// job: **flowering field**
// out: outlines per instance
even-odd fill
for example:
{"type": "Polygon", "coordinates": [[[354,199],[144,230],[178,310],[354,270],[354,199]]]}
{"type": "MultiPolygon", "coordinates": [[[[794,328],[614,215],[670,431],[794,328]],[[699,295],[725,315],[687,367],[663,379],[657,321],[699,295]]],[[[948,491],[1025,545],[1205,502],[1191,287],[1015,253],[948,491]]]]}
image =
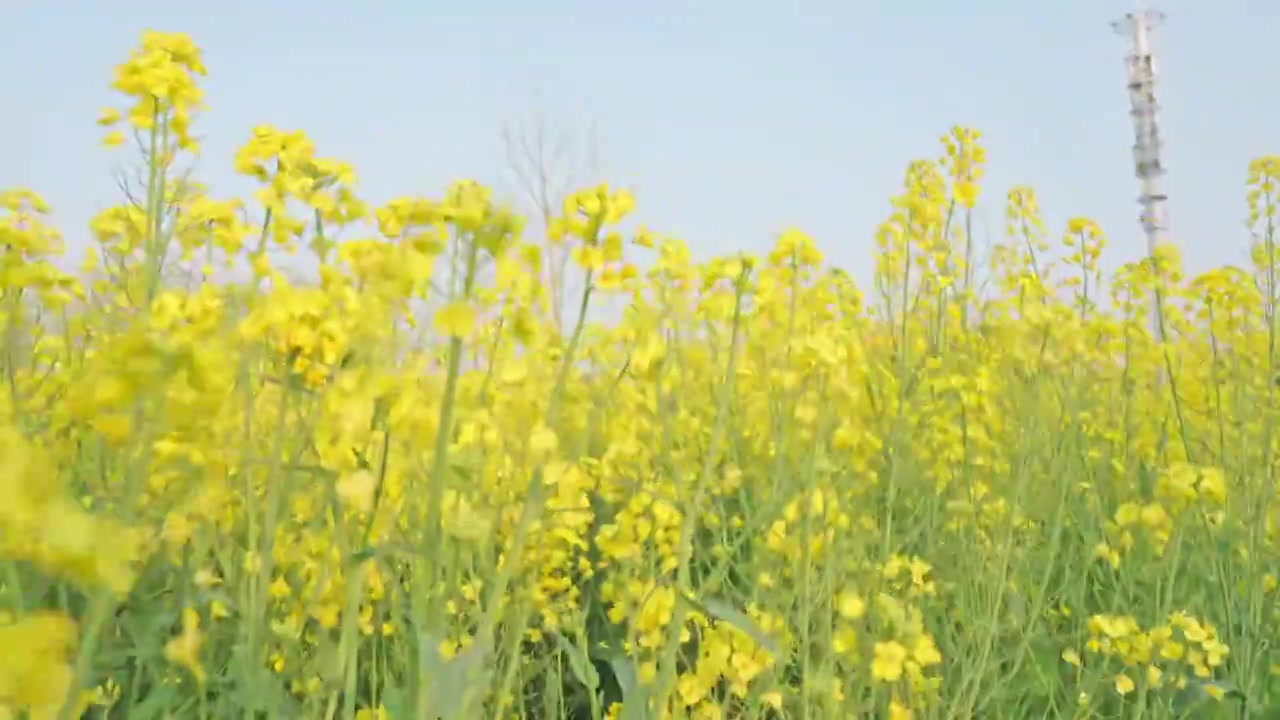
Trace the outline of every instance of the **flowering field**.
{"type": "Polygon", "coordinates": [[[986,162],[978,133],[959,127],[946,136],[941,160],[912,162],[879,234],[874,286],[860,290],[800,231],[783,232],[771,254],[696,261],[682,241],[632,226],[633,197],[602,185],[566,197],[562,215],[536,232],[476,183],[458,182],[438,198],[405,197],[374,208],[361,202],[350,166],[321,156],[302,132],[253,128],[234,165],[261,185],[250,201],[216,198],[189,175],[204,66],[185,35],[149,33],[113,76],[122,104],[101,117],[106,145],[135,148],[144,181],[90,223],[94,249],[74,277],[56,268],[62,243],[41,197],[25,189],[0,193],[0,718],[623,718],[1280,718],[1280,347],[1279,158],[1258,159],[1247,174],[1254,265],[1183,277],[1173,251],[1102,276],[1102,229],[1081,218],[1051,236],[1028,187],[1008,192],[1006,237],[987,260],[967,234],[986,162]],[[319,262],[318,282],[289,281],[281,272],[294,254],[319,262]],[[587,321],[601,298],[626,309],[608,325],[587,321]],[[561,318],[547,288],[573,293],[561,318]]]}

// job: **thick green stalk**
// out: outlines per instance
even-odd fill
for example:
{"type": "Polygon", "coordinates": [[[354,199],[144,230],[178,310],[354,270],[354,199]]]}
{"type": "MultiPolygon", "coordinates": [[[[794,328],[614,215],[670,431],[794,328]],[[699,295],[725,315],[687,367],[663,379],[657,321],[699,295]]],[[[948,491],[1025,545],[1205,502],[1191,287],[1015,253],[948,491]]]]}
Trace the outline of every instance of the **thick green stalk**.
{"type": "Polygon", "coordinates": [[[736,374],[742,312],[742,303],[749,271],[745,266],[737,280],[729,350],[724,377],[719,389],[716,409],[709,444],[702,459],[702,464],[689,506],[682,509],[676,575],[676,602],[663,645],[659,679],[656,695],[658,713],[663,711],[668,705],[677,681],[676,663],[683,630],[689,607],[684,595],[691,585],[691,566],[694,536],[704,495],[719,458],[720,448],[724,441],[736,374]]]}
{"type": "MultiPolygon", "coordinates": [[[[482,652],[487,652],[493,643],[504,600],[527,542],[530,531],[545,503],[544,466],[540,465],[534,469],[527,487],[522,511],[507,558],[493,583],[477,633],[477,643],[482,652]]],[[[548,404],[546,419],[548,425],[554,426],[558,417],[559,408],[583,334],[593,289],[594,271],[588,270],[584,279],[584,287],[573,332],[569,339],[548,404]]],[[[496,694],[500,697],[508,691],[514,679],[515,664],[511,664],[496,694]]]]}
{"type": "MultiPolygon", "coordinates": [[[[427,559],[426,592],[430,593],[427,619],[428,627],[435,628],[444,606],[436,593],[436,585],[439,580],[441,565],[436,552],[443,534],[442,519],[442,506],[448,468],[448,455],[463,352],[463,338],[456,335],[450,338],[445,385],[439,413],[433,460],[429,482],[429,496],[426,521],[426,541],[423,546],[423,554],[427,559]]],[[[465,245],[466,260],[461,298],[470,299],[475,280],[478,262],[479,244],[476,236],[459,237],[459,242],[465,245]]]]}

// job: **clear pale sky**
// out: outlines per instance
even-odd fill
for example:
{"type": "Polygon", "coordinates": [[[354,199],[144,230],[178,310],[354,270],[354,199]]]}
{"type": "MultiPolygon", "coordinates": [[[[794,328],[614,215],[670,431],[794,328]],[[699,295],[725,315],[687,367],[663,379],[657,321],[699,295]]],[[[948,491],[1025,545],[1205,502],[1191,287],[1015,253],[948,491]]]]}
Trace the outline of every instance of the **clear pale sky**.
{"type": "MultiPolygon", "coordinates": [[[[207,136],[199,170],[217,194],[247,189],[231,172],[231,154],[258,122],[307,130],[323,154],[355,163],[364,196],[378,202],[400,194],[438,194],[453,178],[472,177],[515,195],[501,140],[502,128],[541,111],[552,128],[575,137],[582,161],[594,127],[599,176],[637,190],[640,221],[685,238],[699,254],[766,247],[790,224],[812,233],[831,259],[864,281],[871,275],[872,235],[911,158],[937,156],[939,136],[957,122],[981,129],[988,143],[990,164],[979,225],[979,242],[997,241],[1002,232],[1003,194],[1014,183],[1035,186],[1055,236],[1070,215],[1092,215],[1111,235],[1111,266],[1140,256],[1124,62],[1126,42],[1108,26],[1133,7],[1123,0],[813,1],[689,0],[315,2],[208,2],[7,0],[0,3],[0,62],[5,110],[0,113],[0,186],[32,186],[53,204],[71,247],[84,247],[88,217],[117,198],[111,170],[119,157],[97,147],[96,112],[114,100],[108,88],[112,66],[125,57],[145,28],[190,33],[206,53],[208,112],[197,126],[207,136]]],[[[1280,34],[1280,3],[1267,0],[1162,0],[1168,20],[1157,33],[1171,226],[1193,270],[1244,259],[1243,184],[1249,158],[1280,149],[1279,57],[1268,47],[1280,34]]]]}

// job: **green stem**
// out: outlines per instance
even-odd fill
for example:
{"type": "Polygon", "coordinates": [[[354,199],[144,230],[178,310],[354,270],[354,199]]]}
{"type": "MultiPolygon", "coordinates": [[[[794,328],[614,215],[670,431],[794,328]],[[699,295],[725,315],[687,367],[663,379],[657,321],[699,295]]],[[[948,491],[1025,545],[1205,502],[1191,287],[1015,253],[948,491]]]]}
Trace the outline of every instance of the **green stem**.
{"type": "MultiPolygon", "coordinates": [[[[544,466],[540,465],[534,469],[527,487],[522,511],[507,558],[491,588],[477,632],[477,642],[481,652],[486,652],[492,647],[503,602],[525,548],[531,528],[544,504],[544,466]]],[[[560,403],[572,369],[577,350],[583,334],[593,288],[594,270],[588,270],[584,279],[584,286],[574,329],[562,359],[556,383],[553,387],[546,415],[547,425],[554,426],[558,417],[560,403]]],[[[504,697],[514,679],[514,665],[510,665],[496,696],[504,697]]]]}
{"type": "MultiPolygon", "coordinates": [[[[463,337],[455,335],[450,338],[446,380],[439,414],[429,486],[429,497],[426,521],[427,525],[426,542],[423,549],[428,558],[427,588],[430,594],[428,622],[434,628],[443,608],[440,598],[436,597],[435,590],[441,566],[436,550],[443,533],[442,520],[442,508],[445,486],[445,477],[448,470],[448,456],[464,346],[463,337]]],[[[461,296],[464,300],[470,298],[475,280],[478,262],[479,244],[475,237],[459,238],[466,247],[466,264],[461,296]]]]}
{"type": "Polygon", "coordinates": [[[717,406],[708,447],[702,459],[702,464],[690,505],[682,510],[676,573],[677,600],[663,645],[661,669],[656,695],[658,712],[663,712],[667,707],[677,679],[676,662],[688,609],[686,594],[691,584],[691,567],[694,535],[704,494],[719,459],[720,447],[723,443],[732,398],[736,373],[742,314],[742,304],[750,269],[745,266],[738,278],[731,329],[730,345],[723,382],[720,386],[717,406]]]}
{"type": "Polygon", "coordinates": [[[114,599],[109,591],[101,589],[94,591],[88,615],[88,619],[80,638],[79,648],[68,693],[58,714],[58,720],[73,720],[73,714],[80,700],[81,693],[91,675],[94,660],[104,625],[108,619],[112,617],[115,604],[114,599]]]}

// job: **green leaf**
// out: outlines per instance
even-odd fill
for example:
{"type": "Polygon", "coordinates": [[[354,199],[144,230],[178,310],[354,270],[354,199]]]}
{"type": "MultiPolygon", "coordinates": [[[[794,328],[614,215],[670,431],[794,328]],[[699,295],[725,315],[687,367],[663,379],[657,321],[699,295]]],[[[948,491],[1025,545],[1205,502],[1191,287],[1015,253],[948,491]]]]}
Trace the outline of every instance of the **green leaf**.
{"type": "Polygon", "coordinates": [[[397,719],[413,717],[411,711],[412,707],[402,688],[388,686],[383,689],[380,697],[381,703],[385,709],[389,718],[397,719]]]}
{"type": "Polygon", "coordinates": [[[490,671],[485,665],[488,653],[478,644],[474,644],[447,662],[439,653],[440,638],[425,632],[419,639],[420,652],[423,662],[427,692],[425,713],[424,717],[441,720],[468,720],[475,717],[483,689],[488,686],[490,671]]]}
{"type": "MultiPolygon", "coordinates": [[[[1205,709],[1215,710],[1212,716],[1222,715],[1227,717],[1234,716],[1235,703],[1243,701],[1247,705],[1247,699],[1241,691],[1228,683],[1216,681],[1193,680],[1175,697],[1174,706],[1177,711],[1185,715],[1199,708],[1202,715],[1205,709]],[[1222,700],[1215,698],[1211,691],[1221,693],[1222,700]]],[[[1261,717],[1270,717],[1268,714],[1261,717]]]]}
{"type": "Polygon", "coordinates": [[[600,684],[599,676],[594,666],[588,657],[586,652],[569,641],[564,635],[556,634],[557,644],[562,652],[566,655],[575,678],[585,686],[588,690],[593,692],[597,690],[600,684]]]}
{"type": "Polygon", "coordinates": [[[150,720],[163,717],[168,714],[170,707],[178,697],[178,685],[153,685],[143,701],[129,708],[128,717],[140,720],[150,720]]]}
{"type": "Polygon", "coordinates": [[[348,566],[355,567],[367,561],[381,558],[396,557],[406,557],[414,555],[414,551],[402,544],[384,544],[382,545],[372,545],[353,552],[347,556],[348,566]]]}
{"type": "Polygon", "coordinates": [[[622,707],[619,716],[619,720],[649,720],[650,716],[649,707],[650,694],[647,688],[638,684],[638,675],[634,661],[624,656],[619,656],[610,661],[611,666],[622,693],[622,707]]]}
{"type": "Polygon", "coordinates": [[[645,690],[634,694],[624,700],[619,716],[619,720],[649,720],[651,715],[648,706],[649,693],[645,690]]]}
{"type": "Polygon", "coordinates": [[[778,656],[778,648],[776,642],[770,637],[746,614],[738,610],[728,601],[717,598],[708,598],[700,602],[691,597],[686,595],[686,600],[701,612],[720,621],[727,622],[748,635],[761,647],[774,656],[778,656]]]}
{"type": "Polygon", "coordinates": [[[637,673],[634,662],[630,658],[623,656],[618,656],[608,660],[620,689],[624,700],[634,695],[637,685],[637,673]]]}
{"type": "Polygon", "coordinates": [[[369,546],[351,553],[348,557],[348,565],[353,567],[375,558],[381,553],[377,546],[369,546]]]}

